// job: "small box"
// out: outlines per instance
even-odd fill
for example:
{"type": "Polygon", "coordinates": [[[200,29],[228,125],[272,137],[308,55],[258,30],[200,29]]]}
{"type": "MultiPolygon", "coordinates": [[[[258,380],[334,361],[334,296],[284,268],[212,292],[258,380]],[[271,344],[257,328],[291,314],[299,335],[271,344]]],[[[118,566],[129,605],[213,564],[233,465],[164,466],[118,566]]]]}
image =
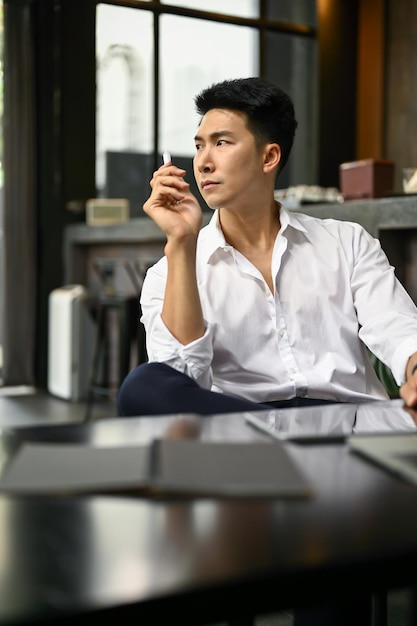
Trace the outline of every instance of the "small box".
{"type": "Polygon", "coordinates": [[[381,198],[386,196],[393,191],[394,177],[394,164],[392,160],[372,159],[367,159],[358,161],[342,163],[339,168],[340,186],[340,190],[345,200],[363,199],[372,198],[381,198]]]}
{"type": "Polygon", "coordinates": [[[89,199],[86,204],[86,221],[88,225],[110,225],[127,221],[130,216],[130,210],[129,201],[126,199],[89,199]]]}

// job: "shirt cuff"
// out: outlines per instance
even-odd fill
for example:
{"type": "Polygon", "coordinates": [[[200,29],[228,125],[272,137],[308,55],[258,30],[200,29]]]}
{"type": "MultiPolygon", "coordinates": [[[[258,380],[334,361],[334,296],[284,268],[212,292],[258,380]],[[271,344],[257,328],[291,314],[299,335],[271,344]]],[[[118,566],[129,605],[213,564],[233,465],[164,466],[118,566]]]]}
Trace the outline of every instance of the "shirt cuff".
{"type": "Polygon", "coordinates": [[[205,388],[211,388],[211,365],[213,356],[212,337],[212,326],[206,322],[206,330],[203,336],[185,345],[181,343],[173,336],[160,317],[159,317],[152,330],[152,338],[148,346],[149,360],[167,363],[172,367],[188,375],[205,388]]]}
{"type": "Polygon", "coordinates": [[[402,341],[395,351],[392,362],[391,371],[398,385],[400,386],[406,382],[406,370],[409,358],[413,354],[417,351],[417,337],[415,335],[402,341]]]}

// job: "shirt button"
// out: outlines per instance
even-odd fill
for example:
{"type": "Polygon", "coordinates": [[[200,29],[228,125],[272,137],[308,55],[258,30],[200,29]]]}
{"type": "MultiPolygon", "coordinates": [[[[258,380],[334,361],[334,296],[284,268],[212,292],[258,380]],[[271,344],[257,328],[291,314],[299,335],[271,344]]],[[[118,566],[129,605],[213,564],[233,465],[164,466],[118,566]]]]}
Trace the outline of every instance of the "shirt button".
{"type": "Polygon", "coordinates": [[[279,337],[281,337],[281,338],[285,335],[285,331],[284,329],[280,329],[279,332],[279,337]]]}
{"type": "Polygon", "coordinates": [[[292,374],[296,374],[297,372],[298,371],[294,368],[290,368],[290,373],[292,374]]]}

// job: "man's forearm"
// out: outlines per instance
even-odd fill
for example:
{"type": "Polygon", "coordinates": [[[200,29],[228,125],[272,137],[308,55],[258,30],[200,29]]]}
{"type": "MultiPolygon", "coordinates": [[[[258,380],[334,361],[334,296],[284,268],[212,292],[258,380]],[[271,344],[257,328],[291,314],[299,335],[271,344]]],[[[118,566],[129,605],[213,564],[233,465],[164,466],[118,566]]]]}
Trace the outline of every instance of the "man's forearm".
{"type": "Polygon", "coordinates": [[[196,241],[191,239],[186,242],[174,243],[168,243],[166,249],[168,268],[167,280],[162,315],[163,321],[174,337],[181,343],[185,345],[203,336],[205,331],[205,326],[197,284],[195,255],[196,247],[196,241]]]}

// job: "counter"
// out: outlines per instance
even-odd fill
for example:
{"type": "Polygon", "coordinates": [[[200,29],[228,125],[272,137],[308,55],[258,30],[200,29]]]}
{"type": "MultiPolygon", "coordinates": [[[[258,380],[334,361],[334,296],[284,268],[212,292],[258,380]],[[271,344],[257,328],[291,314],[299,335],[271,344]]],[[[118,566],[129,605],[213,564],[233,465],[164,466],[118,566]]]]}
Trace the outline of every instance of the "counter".
{"type": "MultiPolygon", "coordinates": [[[[106,259],[128,259],[141,281],[147,266],[161,257],[164,250],[165,236],[150,218],[142,217],[112,226],[89,226],[85,224],[68,225],[65,234],[65,283],[78,283],[86,285],[94,290],[98,280],[94,265],[106,259]]],[[[401,196],[373,200],[351,201],[340,204],[316,204],[304,205],[295,210],[317,217],[331,218],[358,222],[369,232],[379,239],[391,263],[395,266],[397,275],[417,302],[417,195],[401,196]]],[[[117,280],[122,289],[129,291],[135,290],[131,280],[122,263],[118,263],[117,280]]],[[[208,222],[212,214],[204,212],[204,223],[208,222]]]]}

